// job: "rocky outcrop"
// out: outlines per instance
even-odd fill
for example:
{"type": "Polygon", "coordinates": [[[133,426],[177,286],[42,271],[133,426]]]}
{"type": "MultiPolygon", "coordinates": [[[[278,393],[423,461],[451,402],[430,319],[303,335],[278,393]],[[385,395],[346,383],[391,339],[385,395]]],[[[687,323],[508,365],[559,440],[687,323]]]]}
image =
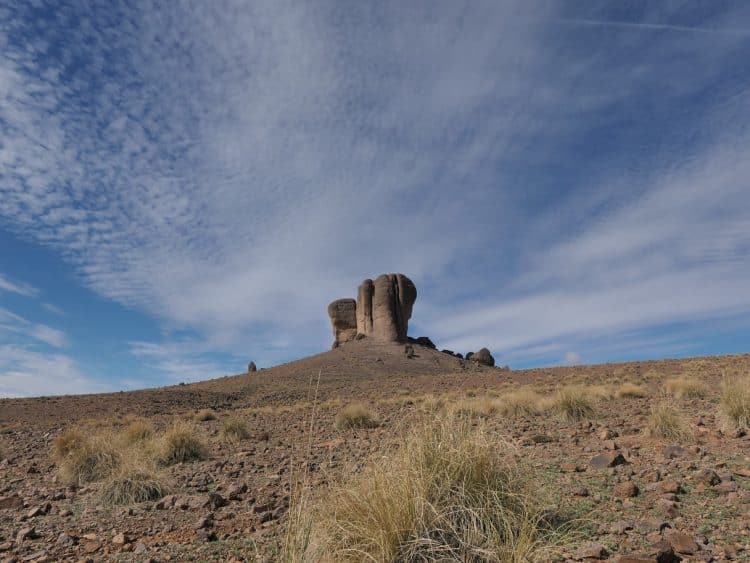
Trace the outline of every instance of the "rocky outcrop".
{"type": "Polygon", "coordinates": [[[473,353],[466,354],[466,358],[476,362],[482,365],[493,367],[495,364],[495,359],[487,348],[482,348],[478,351],[473,353]]]}
{"type": "Polygon", "coordinates": [[[335,340],[334,347],[362,335],[380,342],[392,342],[405,343],[407,339],[408,324],[417,295],[416,288],[411,280],[402,274],[383,274],[374,280],[366,279],[359,285],[356,303],[353,299],[339,299],[329,305],[328,313],[332,323],[335,340]]]}
{"type": "Polygon", "coordinates": [[[257,371],[257,368],[256,364],[252,361],[251,360],[248,364],[247,372],[249,373],[253,373],[257,371]]]}
{"type": "Polygon", "coordinates": [[[332,324],[334,339],[334,347],[338,346],[341,342],[346,342],[355,338],[357,334],[357,302],[353,299],[339,299],[328,305],[328,314],[332,324]]]}

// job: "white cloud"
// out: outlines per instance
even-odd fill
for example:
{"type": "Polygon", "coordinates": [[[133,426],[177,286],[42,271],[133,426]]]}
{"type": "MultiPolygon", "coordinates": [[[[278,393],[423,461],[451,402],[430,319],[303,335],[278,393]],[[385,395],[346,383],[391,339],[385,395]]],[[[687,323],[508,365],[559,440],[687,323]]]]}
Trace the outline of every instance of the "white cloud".
{"type": "MultiPolygon", "coordinates": [[[[712,318],[748,311],[748,205],[746,201],[747,89],[740,88],[733,100],[707,100],[711,112],[681,116],[651,151],[635,136],[625,154],[599,156],[598,149],[623,131],[622,121],[642,119],[652,105],[678,107],[722,78],[724,63],[744,45],[741,33],[695,39],[663,28],[633,48],[631,30],[611,30],[605,54],[560,40],[559,12],[518,2],[435,5],[427,12],[393,3],[369,11],[352,5],[314,9],[305,4],[143,3],[93,12],[83,21],[61,11],[55,24],[35,23],[57,43],[58,55],[28,33],[29,44],[20,44],[13,17],[0,18],[0,117],[6,125],[0,148],[0,219],[20,234],[56,248],[97,293],[161,319],[167,335],[192,328],[198,345],[163,344],[168,353],[138,344],[132,351],[156,369],[188,379],[227,367],[206,357],[211,350],[242,353],[264,363],[326,347],[331,339],[324,306],[335,297],[352,295],[360,279],[390,270],[407,272],[421,289],[414,322],[443,345],[460,351],[487,345],[510,354],[552,344],[566,351],[570,340],[676,321],[712,318]],[[553,209],[531,202],[554,200],[553,209]]],[[[34,337],[59,347],[64,337],[37,326],[34,337]]]]}
{"type": "Polygon", "coordinates": [[[111,387],[86,377],[81,373],[74,360],[68,356],[57,353],[47,353],[9,345],[0,345],[0,397],[42,396],[80,393],[109,390],[111,387]]]}
{"type": "Polygon", "coordinates": [[[39,291],[31,285],[20,282],[13,282],[6,277],[0,274],[0,292],[8,292],[30,297],[35,296],[39,291]]]}
{"type": "Polygon", "coordinates": [[[59,348],[67,345],[67,338],[64,332],[46,325],[32,322],[24,318],[5,309],[0,308],[0,334],[7,333],[18,334],[38,342],[46,344],[50,346],[59,348]]]}

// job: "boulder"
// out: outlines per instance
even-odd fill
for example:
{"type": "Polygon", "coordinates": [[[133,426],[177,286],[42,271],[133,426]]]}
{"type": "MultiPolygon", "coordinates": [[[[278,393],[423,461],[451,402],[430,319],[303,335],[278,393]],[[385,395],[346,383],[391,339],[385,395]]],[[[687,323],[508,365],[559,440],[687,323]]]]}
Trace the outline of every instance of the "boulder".
{"type": "Polygon", "coordinates": [[[247,372],[249,373],[253,373],[257,371],[257,368],[256,364],[252,361],[251,360],[248,364],[247,372]]]}
{"type": "Polygon", "coordinates": [[[359,289],[357,308],[358,320],[362,318],[362,326],[358,323],[358,331],[381,342],[394,342],[405,343],[407,338],[408,324],[417,294],[416,289],[412,281],[402,274],[384,274],[373,280],[365,280],[359,289]]]}
{"type": "Polygon", "coordinates": [[[481,348],[480,350],[474,353],[471,353],[471,355],[467,354],[467,359],[470,358],[471,360],[483,365],[492,367],[496,364],[494,358],[490,352],[487,348],[481,348]]]}
{"type": "Polygon", "coordinates": [[[334,337],[334,348],[340,344],[354,339],[357,335],[357,302],[353,299],[338,299],[329,304],[328,309],[328,314],[331,321],[334,337]]]}
{"type": "Polygon", "coordinates": [[[436,349],[436,347],[429,337],[425,336],[421,336],[414,338],[408,337],[408,341],[413,344],[417,344],[421,346],[433,349],[436,349]]]}

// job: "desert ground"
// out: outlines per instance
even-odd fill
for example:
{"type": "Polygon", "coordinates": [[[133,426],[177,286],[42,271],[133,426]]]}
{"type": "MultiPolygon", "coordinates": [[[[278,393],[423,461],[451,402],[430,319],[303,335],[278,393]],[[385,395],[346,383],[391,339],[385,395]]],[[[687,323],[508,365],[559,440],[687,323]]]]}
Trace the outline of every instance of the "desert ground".
{"type": "MultiPolygon", "coordinates": [[[[303,360],[250,373],[165,388],[108,394],[0,400],[0,561],[548,561],[750,561],[750,438],[745,431],[749,394],[750,355],[743,355],[526,370],[493,369],[418,345],[410,358],[399,344],[374,344],[363,339],[303,360]],[[362,535],[397,513],[369,505],[390,491],[372,493],[378,483],[402,491],[390,507],[408,504],[412,489],[395,468],[425,429],[438,424],[459,428],[461,436],[482,436],[468,449],[507,468],[513,488],[508,498],[521,500],[529,526],[528,534],[509,528],[500,534],[513,545],[505,551],[479,549],[493,543],[485,538],[471,542],[464,530],[436,534],[429,529],[389,532],[392,551],[362,535]],[[364,519],[369,522],[352,532],[350,523],[364,519]]],[[[447,458],[462,471],[471,459],[447,458]]],[[[442,514],[439,521],[467,524],[442,514]]]]}

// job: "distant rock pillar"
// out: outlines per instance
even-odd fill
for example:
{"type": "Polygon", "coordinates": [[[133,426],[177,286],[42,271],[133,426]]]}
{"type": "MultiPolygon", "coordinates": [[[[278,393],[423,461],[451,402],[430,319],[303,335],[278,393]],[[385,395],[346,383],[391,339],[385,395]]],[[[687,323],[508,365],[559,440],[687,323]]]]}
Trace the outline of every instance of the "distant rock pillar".
{"type": "Polygon", "coordinates": [[[384,274],[377,277],[374,281],[367,279],[359,287],[357,309],[358,331],[376,340],[386,342],[406,342],[408,329],[408,324],[417,295],[416,287],[410,279],[401,274],[384,274]]]}
{"type": "Polygon", "coordinates": [[[354,339],[357,334],[357,302],[353,299],[338,299],[329,304],[328,309],[328,314],[331,321],[334,337],[334,348],[340,344],[354,339]]]}

